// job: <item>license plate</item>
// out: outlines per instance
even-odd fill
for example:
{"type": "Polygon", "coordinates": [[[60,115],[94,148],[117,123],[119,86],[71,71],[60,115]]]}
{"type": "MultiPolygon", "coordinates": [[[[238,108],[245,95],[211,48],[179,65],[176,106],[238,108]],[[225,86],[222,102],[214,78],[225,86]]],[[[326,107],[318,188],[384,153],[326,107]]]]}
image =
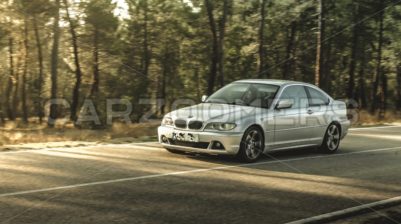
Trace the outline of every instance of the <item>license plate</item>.
{"type": "Polygon", "coordinates": [[[175,132],[173,133],[172,134],[172,139],[177,141],[192,142],[199,142],[199,138],[198,135],[191,133],[175,132]]]}

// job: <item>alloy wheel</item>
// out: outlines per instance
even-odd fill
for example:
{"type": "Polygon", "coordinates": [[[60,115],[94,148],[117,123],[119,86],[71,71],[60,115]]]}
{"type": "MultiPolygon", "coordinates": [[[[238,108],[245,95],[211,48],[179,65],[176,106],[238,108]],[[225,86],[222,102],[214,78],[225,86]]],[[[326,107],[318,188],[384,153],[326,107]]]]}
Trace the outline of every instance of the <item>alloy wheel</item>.
{"type": "Polygon", "coordinates": [[[262,140],[263,138],[261,134],[256,130],[251,130],[246,137],[244,142],[245,144],[245,151],[246,155],[250,160],[254,160],[258,158],[262,153],[263,149],[263,144],[262,140]]]}
{"type": "Polygon", "coordinates": [[[334,151],[338,148],[340,141],[340,132],[339,128],[335,125],[331,125],[328,129],[327,135],[327,139],[326,143],[328,148],[330,151],[334,151]]]}

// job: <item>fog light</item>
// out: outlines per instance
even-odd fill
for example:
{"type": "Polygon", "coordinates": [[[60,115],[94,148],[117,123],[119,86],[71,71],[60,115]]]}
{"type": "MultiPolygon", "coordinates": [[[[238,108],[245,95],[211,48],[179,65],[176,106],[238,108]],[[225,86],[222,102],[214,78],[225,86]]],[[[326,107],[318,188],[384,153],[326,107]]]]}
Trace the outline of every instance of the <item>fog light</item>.
{"type": "Polygon", "coordinates": [[[213,141],[212,149],[217,150],[224,150],[225,149],[222,143],[217,141],[215,141],[214,143],[213,141]]]}
{"type": "Polygon", "coordinates": [[[162,142],[164,143],[168,143],[168,138],[167,137],[163,135],[161,138],[162,142]]]}

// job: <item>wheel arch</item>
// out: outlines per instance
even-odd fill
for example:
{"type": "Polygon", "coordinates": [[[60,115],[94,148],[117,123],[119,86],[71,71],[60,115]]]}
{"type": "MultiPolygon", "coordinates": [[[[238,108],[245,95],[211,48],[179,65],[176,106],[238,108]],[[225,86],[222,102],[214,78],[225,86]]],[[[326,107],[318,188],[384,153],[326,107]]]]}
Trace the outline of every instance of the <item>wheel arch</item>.
{"type": "Polygon", "coordinates": [[[261,129],[259,130],[263,132],[263,136],[264,135],[264,131],[263,127],[259,124],[255,124],[257,123],[253,124],[252,124],[247,127],[244,132],[253,127],[255,127],[259,129],[261,129]]]}

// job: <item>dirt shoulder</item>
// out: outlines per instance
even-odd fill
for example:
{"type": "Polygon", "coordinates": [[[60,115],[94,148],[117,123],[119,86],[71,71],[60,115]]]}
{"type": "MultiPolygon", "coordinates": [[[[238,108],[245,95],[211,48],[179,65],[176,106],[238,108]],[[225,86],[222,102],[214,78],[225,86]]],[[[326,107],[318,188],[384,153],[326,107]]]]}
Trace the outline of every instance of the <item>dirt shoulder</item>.
{"type": "Polygon", "coordinates": [[[159,120],[154,122],[127,125],[125,124],[115,124],[110,128],[102,130],[94,130],[76,129],[71,125],[61,126],[54,128],[49,128],[44,125],[37,125],[31,124],[27,126],[22,126],[10,124],[6,127],[0,128],[0,151],[8,151],[29,149],[44,148],[73,147],[88,146],[107,143],[117,144],[140,142],[157,141],[157,128],[160,124],[159,120]]]}

